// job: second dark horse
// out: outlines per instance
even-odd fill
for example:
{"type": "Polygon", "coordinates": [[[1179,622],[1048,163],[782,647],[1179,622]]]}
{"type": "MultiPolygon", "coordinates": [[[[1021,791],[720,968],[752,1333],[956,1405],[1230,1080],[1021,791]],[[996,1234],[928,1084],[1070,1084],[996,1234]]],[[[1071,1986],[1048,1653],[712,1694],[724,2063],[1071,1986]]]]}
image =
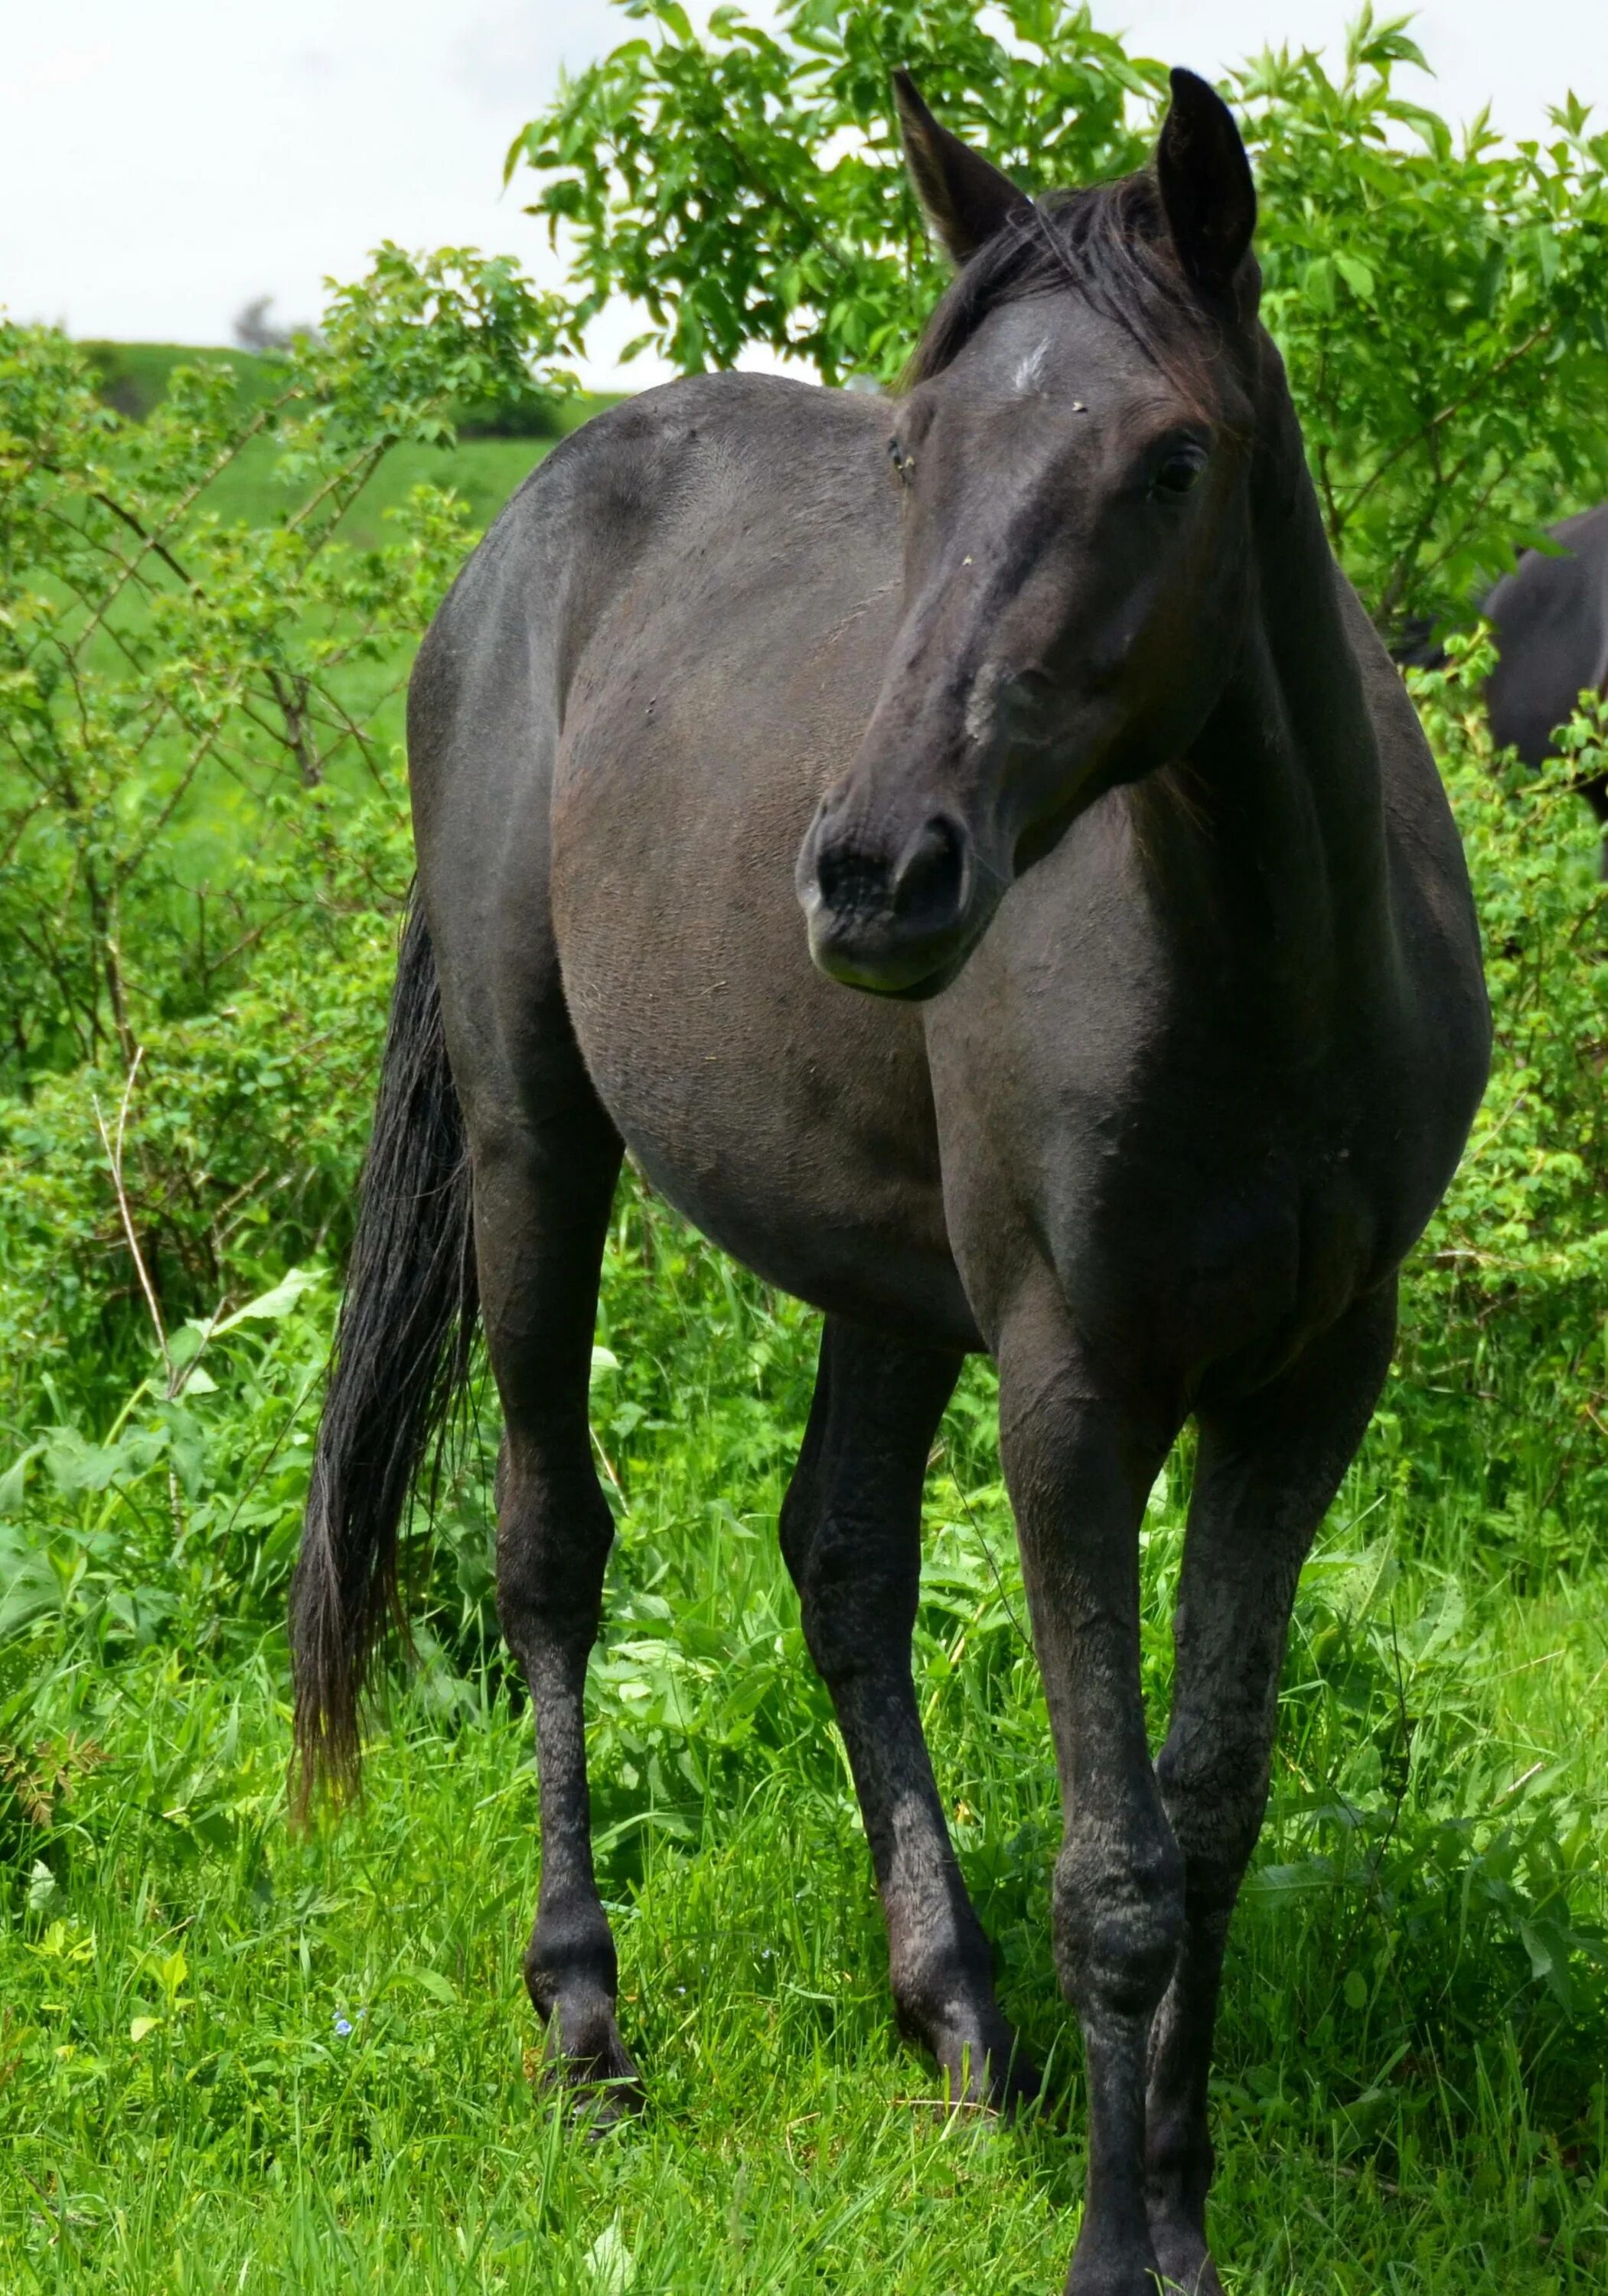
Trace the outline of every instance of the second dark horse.
{"type": "Polygon", "coordinates": [[[1065,1809],[1053,1893],[1056,1963],[1087,2048],[1088,2190],[1068,2285],[1079,2296],[1217,2291],[1206,2236],[1208,2076],[1227,1927],[1265,1807],[1281,1660],[1300,1562],[1368,1421],[1393,1343],[1397,1271],[1453,1173],[1487,1070],[1489,1017],[1460,845],[1409,699],[1326,546],[1278,356],[1259,322],[1252,180],[1232,117],[1204,83],[1179,72],[1153,168],[1035,204],[899,91],[913,180],[959,270],[893,403],[750,375],[688,380],[621,406],[556,450],[503,513],[435,621],[414,673],[408,733],[419,868],[294,1603],[299,1739],[307,1763],[352,1766],[361,1674],[391,1595],[398,1515],[480,1306],[505,1417],[497,1526],[500,1616],[533,1696],[540,1776],[541,1895],[525,1969],[555,2070],[593,2091],[636,2079],[616,2019],[616,1953],[593,1878],[582,1696],[612,1529],[587,1441],[588,1364],[601,1255],[624,1143],[665,1196],[751,1267],[826,1310],[818,1382],[781,1539],[853,1766],[886,1919],[897,2008],[963,2097],[1007,2102],[1029,2085],[948,1837],[911,1685],[921,1495],[929,1447],[966,1350],[997,1358],[1001,1436],[1065,1809]],[[1138,1534],[1151,1480],[1191,1414],[1200,1439],[1183,1566],[1171,1725],[1153,1763],[1140,1687],[1138,1534]]]}
{"type": "MultiPolygon", "coordinates": [[[[1574,714],[1581,693],[1608,693],[1608,503],[1556,524],[1549,532],[1555,552],[1528,551],[1485,599],[1481,611],[1496,628],[1499,659],[1485,689],[1492,735],[1497,748],[1514,747],[1523,763],[1534,771],[1554,752],[1555,736],[1574,714]]],[[[1604,832],[1599,866],[1608,877],[1608,776],[1596,775],[1579,784],[1604,832]]]]}

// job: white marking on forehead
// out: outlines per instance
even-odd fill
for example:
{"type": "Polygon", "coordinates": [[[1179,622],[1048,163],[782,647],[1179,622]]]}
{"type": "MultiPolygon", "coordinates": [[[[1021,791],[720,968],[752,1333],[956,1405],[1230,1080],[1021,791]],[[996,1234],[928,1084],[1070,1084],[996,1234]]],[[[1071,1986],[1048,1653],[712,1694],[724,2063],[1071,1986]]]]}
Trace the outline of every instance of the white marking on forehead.
{"type": "Polygon", "coordinates": [[[1019,360],[1013,379],[1013,388],[1018,393],[1025,395],[1038,390],[1044,378],[1049,350],[1048,339],[1043,339],[1019,360]]]}

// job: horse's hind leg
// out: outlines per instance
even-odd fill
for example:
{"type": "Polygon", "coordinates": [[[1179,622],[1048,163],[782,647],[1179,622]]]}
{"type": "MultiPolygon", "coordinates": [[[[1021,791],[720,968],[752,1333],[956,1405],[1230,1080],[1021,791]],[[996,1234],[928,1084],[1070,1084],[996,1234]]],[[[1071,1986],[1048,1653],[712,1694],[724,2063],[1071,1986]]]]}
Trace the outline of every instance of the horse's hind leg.
{"type": "Polygon", "coordinates": [[[520,1095],[481,1095],[470,1108],[477,1253],[488,1345],[504,1408],[505,1433],[498,1472],[497,1600],[505,1636],[526,1674],[534,1709],[539,1782],[541,1863],[538,1909],[524,1965],[530,1997],[548,2030],[548,2057],[555,2071],[598,2095],[603,2111],[616,2110],[636,2077],[616,2026],[617,1956],[593,1874],[582,1698],[588,1653],[597,1631],[612,1521],[593,1465],[587,1398],[600,1267],[621,1147],[585,1075],[554,982],[520,1095]]]}
{"type": "Polygon", "coordinates": [[[1395,1323],[1393,1288],[1361,1303],[1311,1348],[1285,1378],[1231,1412],[1200,1414],[1200,1447],[1175,1625],[1177,1674],[1170,1730],[1156,1767],[1164,1806],[1185,1864],[1185,1924],[1176,1970],[1152,2030],[1146,2103],[1147,2184],[1151,2234],[1166,2287],[1194,2296],[1221,2296],[1205,2236],[1205,2202],[1214,2164],[1206,2107],[1219,1981],[1230,1915],[1262,1821],[1268,1785],[1278,1682],[1300,1567],[1366,1427],[1385,1374],[1395,1323]]]}
{"type": "Polygon", "coordinates": [[[956,2100],[1008,2102],[1032,2086],[994,1996],[989,1950],[959,1873],[942,1811],[916,1705],[909,1659],[919,1581],[921,1497],[929,1448],[960,1368],[960,1357],[920,1349],[828,1320],[805,1443],[781,1513],[784,1558],[800,1591],[806,1642],[832,1695],[854,1775],[888,1928],[891,1981],[901,2023],[936,2054],[956,2100]]]}

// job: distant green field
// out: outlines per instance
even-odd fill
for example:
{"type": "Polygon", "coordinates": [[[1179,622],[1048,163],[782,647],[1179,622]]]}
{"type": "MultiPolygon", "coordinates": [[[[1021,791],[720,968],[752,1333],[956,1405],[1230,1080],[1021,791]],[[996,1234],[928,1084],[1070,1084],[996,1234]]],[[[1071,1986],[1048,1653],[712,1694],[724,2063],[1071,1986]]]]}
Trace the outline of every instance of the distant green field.
{"type": "Polygon", "coordinates": [[[242,396],[254,403],[272,396],[276,371],[273,361],[238,348],[148,342],[92,340],[82,346],[94,359],[101,375],[103,397],[121,414],[143,421],[165,394],[171,372],[179,365],[217,366],[226,363],[234,368],[242,396]]]}
{"type": "MultiPolygon", "coordinates": [[[[403,500],[412,487],[423,483],[454,489],[464,498],[475,530],[486,529],[513,489],[555,442],[529,439],[474,439],[440,448],[407,445],[393,449],[342,522],[343,537],[359,546],[371,546],[384,539],[384,512],[403,500]]],[[[271,441],[255,442],[213,485],[207,499],[224,521],[267,525],[294,506],[297,497],[276,476],[277,453],[271,441]]]]}
{"type": "MultiPolygon", "coordinates": [[[[552,408],[549,435],[537,433],[529,406],[517,407],[506,414],[511,435],[494,435],[500,411],[483,407],[463,410],[462,435],[451,447],[404,447],[392,452],[349,515],[343,529],[348,539],[364,547],[383,539],[383,513],[421,482],[449,488],[463,496],[476,530],[488,525],[520,481],[557,439],[619,399],[617,394],[589,394],[552,408]]],[[[139,342],[94,342],[85,346],[96,358],[108,403],[130,418],[143,420],[163,398],[173,369],[183,365],[232,365],[242,397],[254,404],[272,397],[279,371],[273,357],[234,348],[139,342]]],[[[276,478],[277,452],[271,440],[256,441],[214,484],[208,499],[226,522],[269,523],[294,504],[295,496],[276,478]]]]}

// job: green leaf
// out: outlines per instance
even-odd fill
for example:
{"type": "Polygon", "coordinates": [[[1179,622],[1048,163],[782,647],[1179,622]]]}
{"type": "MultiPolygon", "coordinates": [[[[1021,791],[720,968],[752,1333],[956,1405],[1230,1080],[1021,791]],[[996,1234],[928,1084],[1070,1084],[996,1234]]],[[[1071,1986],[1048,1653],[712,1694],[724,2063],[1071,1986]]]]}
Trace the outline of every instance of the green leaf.
{"type": "Polygon", "coordinates": [[[1302,277],[1302,292],[1314,308],[1326,315],[1333,314],[1335,308],[1335,264],[1331,257],[1319,257],[1307,266],[1302,277]]]}
{"type": "Polygon", "coordinates": [[[45,1443],[37,1441],[21,1453],[0,1478],[0,1513],[10,1514],[20,1511],[24,1503],[29,1467],[44,1452],[45,1443]]]}
{"type": "Polygon", "coordinates": [[[249,1301],[211,1326],[209,1337],[229,1332],[248,1322],[257,1320],[279,1321],[290,1313],[307,1293],[316,1287],[321,1279],[317,1270],[293,1267],[275,1286],[249,1301]]]}
{"type": "Polygon", "coordinates": [[[74,1428],[65,1427],[53,1430],[44,1446],[46,1468],[56,1488],[66,1496],[106,1490],[119,1476],[141,1474],[167,1444],[166,1430],[136,1430],[124,1432],[105,1446],[90,1443],[74,1428]]]}
{"type": "Polygon", "coordinates": [[[414,1968],[406,1972],[407,1980],[443,2005],[450,2007],[458,2005],[460,1997],[456,1989],[446,1976],[438,1972],[423,1968],[414,1968]]]}
{"type": "Polygon", "coordinates": [[[599,2296],[626,2296],[635,2283],[636,2268],[635,2260],[625,2241],[618,2218],[609,2224],[587,2250],[583,2262],[590,2284],[599,2296]]]}

